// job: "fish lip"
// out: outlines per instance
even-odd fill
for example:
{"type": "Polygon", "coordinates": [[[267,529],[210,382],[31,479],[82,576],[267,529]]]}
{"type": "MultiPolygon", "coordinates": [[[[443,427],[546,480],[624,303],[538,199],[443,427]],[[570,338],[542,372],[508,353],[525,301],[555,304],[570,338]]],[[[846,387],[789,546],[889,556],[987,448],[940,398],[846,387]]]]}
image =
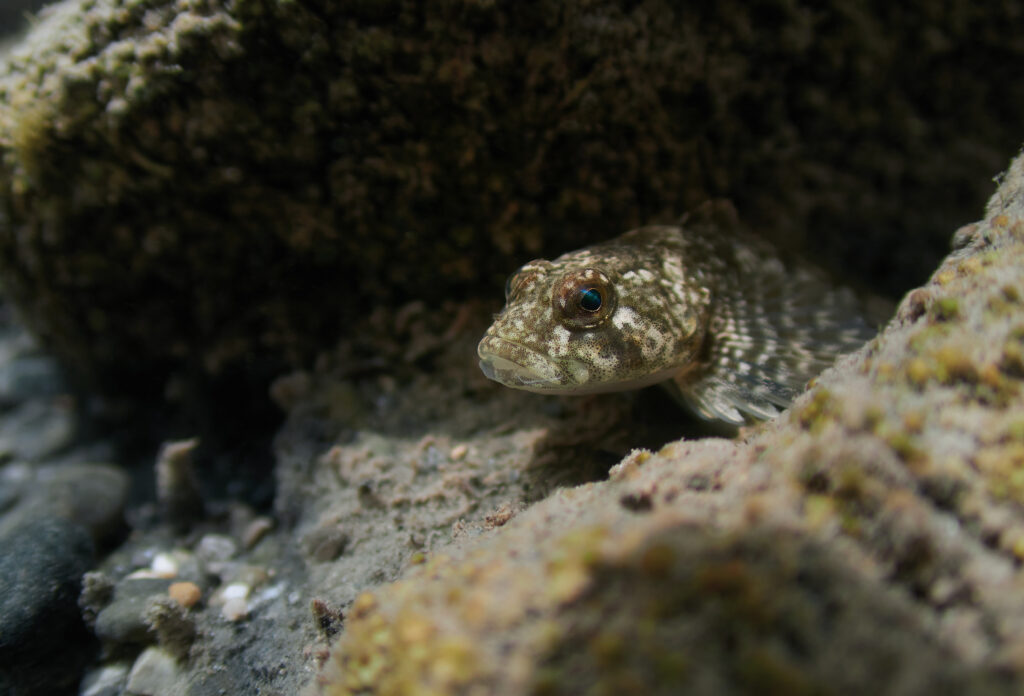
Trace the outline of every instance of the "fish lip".
{"type": "Polygon", "coordinates": [[[480,342],[477,349],[480,369],[487,378],[510,387],[535,391],[555,391],[566,387],[566,380],[562,369],[553,361],[542,353],[515,341],[508,340],[495,335],[487,335],[480,342]],[[549,370],[546,374],[524,364],[523,358],[528,358],[536,364],[541,365],[549,370]],[[507,356],[518,354],[522,356],[518,361],[507,356]]]}

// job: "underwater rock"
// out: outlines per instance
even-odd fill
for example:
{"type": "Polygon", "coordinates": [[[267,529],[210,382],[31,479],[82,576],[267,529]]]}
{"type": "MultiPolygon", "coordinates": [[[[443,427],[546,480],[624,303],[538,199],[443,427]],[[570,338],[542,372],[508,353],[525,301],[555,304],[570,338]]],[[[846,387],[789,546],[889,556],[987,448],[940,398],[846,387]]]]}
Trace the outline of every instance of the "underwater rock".
{"type": "Polygon", "coordinates": [[[169,652],[157,647],[150,647],[143,651],[136,660],[129,674],[126,686],[126,692],[135,696],[170,696],[183,693],[181,682],[182,673],[175,656],[169,652]]]}
{"type": "MultiPolygon", "coordinates": [[[[128,571],[196,584],[204,598],[184,615],[165,598],[128,607],[107,643],[130,651],[161,636],[123,642],[154,619],[172,650],[146,649],[133,668],[132,690],[296,693],[325,658],[327,690],[428,684],[450,693],[485,684],[497,693],[591,685],[617,692],[685,686],[697,692],[886,688],[893,694],[1018,688],[1024,622],[1013,572],[1024,552],[1019,512],[1020,402],[1018,212],[994,200],[985,220],[957,235],[958,250],[929,284],[907,298],[890,332],[830,373],[783,419],[731,441],[680,442],[611,467],[632,447],[653,447],[691,433],[683,415],[650,393],[571,401],[501,393],[483,380],[472,359],[475,328],[507,273],[526,259],[576,248],[648,221],[668,221],[710,196],[731,198],[749,224],[770,240],[892,292],[921,281],[935,267],[950,227],[974,217],[993,174],[1019,142],[1024,95],[1013,7],[874,3],[724,5],[678,9],[656,3],[380,3],[129,0],[67,0],[46,11],[0,66],[0,275],[27,322],[89,391],[198,403],[197,419],[215,412],[195,385],[213,377],[252,387],[296,364],[308,370],[273,391],[290,416],[276,443],[276,519],[243,538],[216,506],[177,486],[188,538],[145,527],[88,582],[87,616],[102,612],[128,571]],[[228,558],[204,563],[218,586],[185,572],[175,549],[227,531],[237,540],[228,558]],[[313,362],[340,335],[340,348],[313,362]]],[[[21,684],[70,687],[92,640],[35,614],[48,639],[71,642],[19,662],[21,684]],[[64,657],[67,676],[36,659],[64,657]]],[[[67,446],[70,420],[54,419],[50,438],[6,439],[8,456],[45,458],[67,446]]],[[[52,405],[50,368],[26,362],[23,381],[0,382],[0,407],[35,383],[52,405]]],[[[0,659],[37,644],[34,632],[0,644],[0,659]]],[[[1017,206],[1019,165],[1004,182],[1000,199],[1017,206]]],[[[28,488],[0,495],[3,510],[19,505],[28,488]]],[[[228,389],[234,415],[252,390],[228,389]]],[[[61,544],[89,537],[77,523],[61,544]]],[[[81,548],[64,559],[89,568],[81,548]]]]}
{"type": "Polygon", "coordinates": [[[1024,554],[1024,492],[1018,476],[1024,452],[1024,156],[1012,163],[982,220],[956,234],[956,248],[924,286],[908,294],[885,330],[858,352],[841,359],[777,420],[743,431],[737,440],[679,440],[653,452],[638,449],[612,469],[609,480],[560,490],[500,527],[458,541],[428,557],[396,582],[363,594],[347,609],[345,627],[317,684],[317,693],[557,693],[583,691],[655,693],[1011,694],[1024,686],[1024,595],[1016,571],[1024,554]]]}
{"type": "Polygon", "coordinates": [[[130,0],[65,0],[47,9],[0,65],[0,268],[5,286],[27,322],[83,384],[144,400],[201,401],[198,384],[213,376],[256,385],[312,358],[370,307],[493,291],[525,259],[583,246],[648,221],[669,221],[711,197],[728,197],[761,235],[894,292],[924,277],[941,255],[948,221],[967,221],[980,204],[989,178],[1017,142],[1024,109],[1024,85],[1012,77],[1023,51],[1007,28],[1019,19],[1011,6],[989,9],[963,2],[941,12],[922,0],[899,9],[877,1],[851,12],[845,3],[691,7],[607,2],[463,3],[424,6],[409,0],[382,3],[130,0]]]}
{"type": "Polygon", "coordinates": [[[165,597],[171,583],[171,579],[138,578],[124,580],[116,586],[112,602],[97,613],[94,631],[98,638],[111,646],[132,645],[147,645],[157,642],[157,634],[151,631],[151,622],[147,617],[151,602],[156,599],[165,597]]]}
{"type": "Polygon", "coordinates": [[[172,583],[168,588],[168,596],[186,609],[193,607],[202,598],[202,590],[194,583],[185,581],[172,583]]]}
{"type": "Polygon", "coordinates": [[[130,483],[129,476],[123,469],[111,465],[97,464],[73,464],[56,467],[41,467],[36,471],[40,489],[26,501],[26,505],[48,510],[50,514],[76,522],[87,529],[97,546],[107,545],[126,530],[124,515],[130,483]]]}
{"type": "Polygon", "coordinates": [[[75,414],[70,404],[59,399],[31,398],[20,403],[8,412],[0,425],[0,457],[33,461],[41,461],[59,454],[75,442],[75,414]]]}
{"type": "Polygon", "coordinates": [[[90,670],[82,680],[79,696],[121,696],[128,676],[131,665],[120,662],[90,670]]]}
{"type": "Polygon", "coordinates": [[[34,397],[54,397],[66,393],[68,389],[54,359],[48,356],[38,355],[20,355],[0,364],[0,408],[12,406],[34,397]]]}
{"type": "Polygon", "coordinates": [[[125,471],[112,465],[71,463],[58,465],[42,464],[38,465],[10,464],[3,470],[2,484],[10,487],[12,496],[0,524],[14,524],[18,519],[55,517],[80,525],[88,532],[98,548],[114,543],[126,529],[124,514],[128,496],[129,476],[125,471]]]}
{"type": "Polygon", "coordinates": [[[0,526],[0,679],[0,693],[22,696],[45,695],[63,692],[76,683],[95,650],[95,642],[85,629],[77,603],[83,573],[93,564],[93,545],[87,531],[79,525],[57,518],[34,517],[0,526]]]}

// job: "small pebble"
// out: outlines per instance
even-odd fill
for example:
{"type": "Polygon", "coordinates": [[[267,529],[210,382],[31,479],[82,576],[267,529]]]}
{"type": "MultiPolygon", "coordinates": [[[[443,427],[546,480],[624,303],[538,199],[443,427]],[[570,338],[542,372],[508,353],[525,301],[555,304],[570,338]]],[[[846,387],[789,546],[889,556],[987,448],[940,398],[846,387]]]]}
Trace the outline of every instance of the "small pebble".
{"type": "Polygon", "coordinates": [[[464,444],[461,444],[454,447],[449,454],[449,458],[453,461],[459,461],[464,458],[468,451],[468,446],[464,444]]]}
{"type": "Polygon", "coordinates": [[[249,549],[256,545],[274,526],[273,520],[269,517],[261,516],[251,521],[246,527],[242,535],[242,543],[245,548],[249,549]]]}
{"type": "Polygon", "coordinates": [[[115,586],[113,600],[96,613],[94,633],[105,645],[116,646],[128,644],[135,645],[147,645],[153,642],[154,637],[150,632],[145,616],[150,600],[156,597],[165,598],[170,584],[167,578],[127,578],[115,586]]]}
{"type": "Polygon", "coordinates": [[[177,576],[179,568],[178,562],[171,554],[165,553],[159,553],[153,559],[150,569],[157,577],[166,578],[173,578],[177,576]]]}
{"type": "Polygon", "coordinates": [[[238,551],[238,543],[229,536],[221,534],[206,534],[200,540],[195,549],[196,556],[202,561],[208,564],[211,563],[227,561],[236,555],[238,551]]]}
{"type": "Polygon", "coordinates": [[[247,617],[248,611],[248,606],[245,598],[234,597],[227,600],[222,607],[222,616],[227,620],[233,622],[239,621],[247,617]]]}
{"type": "Polygon", "coordinates": [[[79,696],[119,696],[123,693],[129,670],[130,664],[117,662],[113,664],[103,666],[92,670],[86,674],[81,683],[79,696]]]}
{"type": "Polygon", "coordinates": [[[349,537],[342,527],[335,523],[326,523],[305,534],[301,539],[301,544],[306,555],[316,562],[326,562],[334,560],[343,553],[349,542],[349,537]]]}
{"type": "Polygon", "coordinates": [[[176,601],[184,608],[190,608],[198,602],[202,594],[200,588],[195,584],[191,582],[177,582],[171,584],[168,589],[168,594],[170,598],[176,601]]]}
{"type": "Polygon", "coordinates": [[[180,686],[182,675],[174,656],[161,648],[155,647],[149,647],[141,653],[135,662],[130,673],[126,687],[126,692],[134,695],[145,696],[158,696],[164,694],[175,693],[180,686]]]}
{"type": "Polygon", "coordinates": [[[248,597],[251,588],[247,585],[242,583],[233,583],[224,587],[221,591],[221,595],[224,600],[240,599],[244,599],[248,597]]]}

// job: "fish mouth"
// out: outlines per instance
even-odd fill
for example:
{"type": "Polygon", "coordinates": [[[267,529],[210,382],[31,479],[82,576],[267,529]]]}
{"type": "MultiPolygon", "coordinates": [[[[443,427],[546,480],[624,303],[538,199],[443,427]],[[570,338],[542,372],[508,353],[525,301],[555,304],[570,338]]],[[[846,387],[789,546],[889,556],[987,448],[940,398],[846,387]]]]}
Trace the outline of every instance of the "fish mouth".
{"type": "Polygon", "coordinates": [[[588,371],[579,361],[569,360],[568,369],[576,379],[569,379],[565,368],[542,353],[515,342],[491,335],[483,337],[478,347],[478,353],[480,369],[487,378],[509,387],[537,392],[561,392],[572,391],[575,384],[579,384],[579,372],[585,378],[588,371]]]}

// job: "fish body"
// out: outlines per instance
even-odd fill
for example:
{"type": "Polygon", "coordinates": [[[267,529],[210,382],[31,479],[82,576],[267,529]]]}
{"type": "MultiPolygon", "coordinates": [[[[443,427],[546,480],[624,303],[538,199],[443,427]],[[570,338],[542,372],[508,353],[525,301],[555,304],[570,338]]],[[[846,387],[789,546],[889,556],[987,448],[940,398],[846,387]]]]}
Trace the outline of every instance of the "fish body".
{"type": "Polygon", "coordinates": [[[701,418],[737,424],[774,417],[797,396],[808,380],[833,362],[837,355],[855,349],[874,334],[863,317],[856,297],[847,289],[833,287],[821,273],[808,265],[784,263],[768,245],[738,230],[727,215],[703,213],[675,225],[644,227],[554,259],[530,261],[512,275],[506,286],[506,304],[477,347],[483,374],[509,387],[544,393],[579,394],[626,390],[660,383],[701,418]]]}

